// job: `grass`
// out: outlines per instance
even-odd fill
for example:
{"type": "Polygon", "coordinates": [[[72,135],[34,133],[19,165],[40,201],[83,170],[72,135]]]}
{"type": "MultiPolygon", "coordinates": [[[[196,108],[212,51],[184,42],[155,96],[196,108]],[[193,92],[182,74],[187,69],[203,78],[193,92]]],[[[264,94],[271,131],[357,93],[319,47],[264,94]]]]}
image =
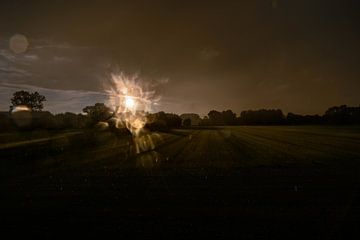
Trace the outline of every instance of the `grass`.
{"type": "Polygon", "coordinates": [[[156,149],[135,154],[131,139],[108,132],[96,132],[14,133],[16,136],[0,135],[1,156],[1,191],[5,197],[0,199],[1,213],[5,222],[1,227],[3,232],[15,232],[20,227],[29,231],[49,235],[60,226],[91,235],[96,233],[115,232],[120,236],[129,234],[145,236],[149,233],[171,238],[181,236],[263,238],[284,236],[294,238],[308,237],[325,239],[346,237],[358,233],[359,207],[360,128],[356,126],[348,127],[313,126],[292,126],[252,127],[243,126],[200,129],[186,129],[174,130],[168,133],[154,133],[150,134],[156,149]]]}

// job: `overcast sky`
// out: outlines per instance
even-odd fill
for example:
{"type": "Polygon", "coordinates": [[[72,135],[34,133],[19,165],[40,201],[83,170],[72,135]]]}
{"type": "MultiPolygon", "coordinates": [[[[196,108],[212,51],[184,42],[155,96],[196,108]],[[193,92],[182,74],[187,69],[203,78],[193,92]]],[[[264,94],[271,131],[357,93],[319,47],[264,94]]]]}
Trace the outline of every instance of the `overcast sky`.
{"type": "Polygon", "coordinates": [[[37,90],[48,98],[44,108],[54,112],[74,111],[79,113],[83,107],[106,99],[104,85],[111,73],[122,72],[139,75],[144,83],[153,82],[154,89],[161,98],[156,110],[179,113],[190,112],[205,114],[211,109],[222,110],[231,109],[238,114],[243,110],[265,108],[279,108],[286,112],[307,114],[322,113],[330,106],[343,104],[360,105],[360,27],[359,23],[360,1],[304,0],[194,1],[65,1],[12,1],[2,1],[0,11],[0,110],[8,110],[11,94],[18,89],[37,90]],[[25,49],[16,51],[19,45],[11,46],[11,38],[15,36],[25,36],[29,44],[25,49]]]}

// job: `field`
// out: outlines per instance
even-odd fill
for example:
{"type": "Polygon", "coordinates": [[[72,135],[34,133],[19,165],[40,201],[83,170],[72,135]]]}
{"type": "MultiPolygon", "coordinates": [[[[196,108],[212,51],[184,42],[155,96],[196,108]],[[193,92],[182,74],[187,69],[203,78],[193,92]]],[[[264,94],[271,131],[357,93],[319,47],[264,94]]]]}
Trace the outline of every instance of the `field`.
{"type": "Polygon", "coordinates": [[[253,239],[274,237],[333,239],[345,238],[359,233],[360,207],[360,127],[306,126],[243,126],[239,127],[224,127],[179,129],[164,133],[151,133],[142,144],[152,144],[154,149],[135,154],[131,138],[121,137],[107,131],[85,132],[81,131],[8,133],[0,134],[1,184],[0,214],[2,219],[1,232],[16,234],[20,232],[50,236],[56,231],[65,232],[76,231],[86,235],[115,233],[118,237],[127,236],[149,238],[154,234],[160,238],[215,237],[238,237],[253,239]]]}

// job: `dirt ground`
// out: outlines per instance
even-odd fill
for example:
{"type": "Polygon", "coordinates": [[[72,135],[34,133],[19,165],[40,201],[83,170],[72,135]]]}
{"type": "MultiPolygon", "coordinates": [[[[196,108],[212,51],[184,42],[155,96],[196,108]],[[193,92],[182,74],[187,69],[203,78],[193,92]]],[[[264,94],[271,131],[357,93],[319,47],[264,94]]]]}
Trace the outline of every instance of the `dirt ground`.
{"type": "Polygon", "coordinates": [[[107,131],[92,133],[77,132],[29,134],[25,136],[19,132],[16,136],[0,134],[1,184],[0,212],[1,218],[0,231],[5,234],[19,235],[55,236],[68,233],[76,233],[86,236],[114,234],[119,237],[147,238],[232,237],[250,239],[263,239],[285,237],[294,239],[348,239],[359,234],[360,218],[360,127],[323,127],[309,126],[303,127],[275,126],[271,127],[228,127],[180,129],[165,133],[151,133],[137,142],[140,153],[135,154],[134,140],[117,136],[107,131]]]}

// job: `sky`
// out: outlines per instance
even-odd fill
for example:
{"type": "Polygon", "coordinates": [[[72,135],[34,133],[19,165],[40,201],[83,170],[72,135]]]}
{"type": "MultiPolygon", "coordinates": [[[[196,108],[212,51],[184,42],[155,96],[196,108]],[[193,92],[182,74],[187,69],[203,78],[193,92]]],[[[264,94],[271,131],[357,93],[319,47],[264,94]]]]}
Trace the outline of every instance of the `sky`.
{"type": "Polygon", "coordinates": [[[55,113],[68,111],[79,112],[85,106],[106,101],[106,87],[111,75],[123,73],[132,76],[137,75],[140,83],[153,88],[160,100],[153,110],[180,113],[195,112],[205,116],[211,109],[220,110],[232,109],[236,113],[250,109],[268,108],[303,114],[323,114],[329,106],[345,104],[355,106],[360,105],[360,14],[360,3],[356,0],[306,0],[192,1],[171,1],[167,0],[141,1],[44,1],[12,1],[2,1],[0,12],[0,111],[8,110],[12,93],[19,90],[37,91],[46,96],[45,109],[55,113]]]}

